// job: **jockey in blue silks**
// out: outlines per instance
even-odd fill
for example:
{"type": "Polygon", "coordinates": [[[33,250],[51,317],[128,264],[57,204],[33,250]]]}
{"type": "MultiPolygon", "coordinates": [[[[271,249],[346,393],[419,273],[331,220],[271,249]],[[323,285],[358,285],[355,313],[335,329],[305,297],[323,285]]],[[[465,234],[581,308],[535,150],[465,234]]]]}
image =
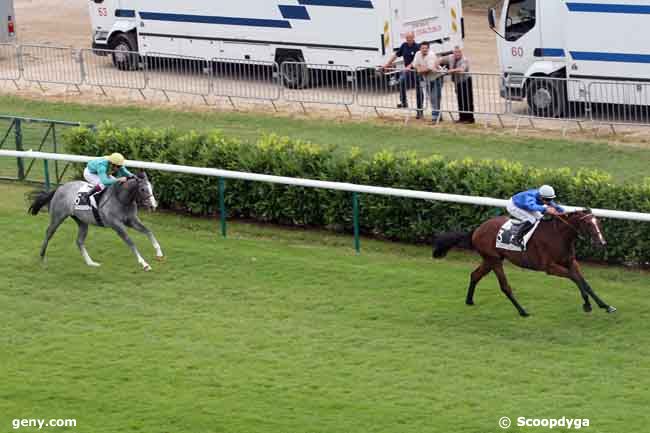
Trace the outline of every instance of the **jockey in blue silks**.
{"type": "Polygon", "coordinates": [[[512,243],[523,248],[523,239],[525,235],[545,214],[556,215],[564,213],[564,209],[554,202],[556,195],[554,189],[548,185],[544,185],[537,189],[531,189],[514,195],[509,201],[506,208],[512,217],[522,222],[518,227],[514,236],[512,243]]]}

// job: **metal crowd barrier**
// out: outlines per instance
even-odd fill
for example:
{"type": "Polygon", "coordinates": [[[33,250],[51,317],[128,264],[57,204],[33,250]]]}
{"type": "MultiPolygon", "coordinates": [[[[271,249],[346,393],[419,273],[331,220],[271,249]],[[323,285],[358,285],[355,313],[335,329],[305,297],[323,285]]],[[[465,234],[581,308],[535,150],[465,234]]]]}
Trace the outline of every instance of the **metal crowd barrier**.
{"type": "Polygon", "coordinates": [[[614,133],[615,131],[614,125],[625,125],[629,126],[650,125],[650,83],[644,82],[630,82],[596,81],[589,84],[588,93],[591,104],[591,120],[596,125],[609,125],[614,133]]]}
{"type": "Polygon", "coordinates": [[[212,89],[212,66],[208,60],[195,57],[183,56],[174,56],[164,55],[160,53],[148,53],[145,57],[144,63],[146,72],[147,88],[153,90],[161,91],[165,96],[168,102],[170,101],[168,93],[176,93],[190,95],[201,96],[206,105],[208,104],[207,98],[210,94],[212,89]]]}
{"type": "Polygon", "coordinates": [[[104,96],[107,96],[105,88],[111,88],[137,90],[145,100],[143,91],[146,87],[146,81],[145,70],[139,67],[139,63],[135,69],[126,70],[118,69],[115,65],[114,55],[125,56],[134,59],[139,58],[139,54],[135,52],[116,52],[111,50],[95,49],[82,49],[81,56],[84,75],[84,83],[88,85],[98,87],[104,96]]]}
{"type": "MultiPolygon", "coordinates": [[[[351,115],[350,106],[373,108],[379,116],[380,110],[427,111],[431,109],[429,90],[413,71],[357,68],[341,65],[286,62],[281,65],[273,62],[223,58],[204,59],[182,56],[163,56],[159,53],[148,53],[145,57],[136,52],[84,49],[37,44],[0,44],[0,81],[12,81],[18,89],[18,82],[36,83],[42,90],[45,83],[74,86],[79,92],[82,84],[99,88],[105,96],[107,88],[137,90],[144,99],[146,89],[162,92],[169,101],[171,93],[200,96],[207,105],[209,95],[227,98],[235,108],[234,99],[264,100],[273,103],[280,100],[299,103],[305,111],[305,104],[342,105],[351,115]]],[[[543,119],[561,124],[564,132],[569,124],[575,122],[582,131],[585,121],[599,126],[609,125],[615,133],[614,125],[650,126],[650,83],[622,81],[594,81],[588,84],[574,79],[543,77],[509,77],[505,80],[500,74],[468,73],[472,86],[458,87],[449,76],[445,76],[439,108],[441,112],[459,116],[466,113],[497,117],[503,127],[502,118],[507,115],[514,119],[518,130],[523,120],[535,127],[534,121],[543,119]]]]}
{"type": "Polygon", "coordinates": [[[0,80],[5,81],[12,81],[17,89],[18,87],[17,81],[21,78],[21,74],[18,51],[18,46],[14,44],[0,43],[0,80]]]}
{"type": "Polygon", "coordinates": [[[306,113],[304,103],[339,105],[344,106],[351,115],[349,107],[355,103],[355,70],[349,66],[328,64],[313,64],[293,62],[283,62],[280,68],[280,78],[291,80],[293,85],[285,86],[283,90],[283,100],[300,103],[306,113]]]}
{"type": "Polygon", "coordinates": [[[534,127],[534,120],[551,120],[563,122],[563,133],[566,133],[567,124],[574,121],[579,129],[583,130],[582,124],[590,120],[589,111],[590,104],[585,84],[579,80],[562,78],[532,76],[524,80],[521,87],[513,86],[511,81],[507,80],[505,84],[506,99],[511,102],[510,114],[517,119],[517,131],[522,120],[526,120],[534,127]]]}
{"type": "Polygon", "coordinates": [[[408,71],[397,69],[378,69],[356,68],[356,101],[359,106],[374,109],[376,113],[380,115],[379,109],[396,109],[412,111],[427,109],[427,93],[422,91],[421,82],[417,77],[414,71],[408,71]],[[402,88],[405,93],[401,96],[402,88]]]}
{"type": "Polygon", "coordinates": [[[280,99],[282,89],[278,79],[278,64],[274,62],[221,58],[213,58],[212,63],[213,70],[212,93],[216,96],[226,97],[235,109],[234,98],[263,100],[268,101],[276,108],[275,102],[280,99]]]}
{"type": "Polygon", "coordinates": [[[506,99],[500,97],[500,91],[503,78],[501,74],[477,73],[463,73],[459,74],[446,75],[442,95],[441,111],[459,116],[463,114],[470,114],[496,117],[503,128],[503,116],[508,115],[509,105],[506,99]]]}
{"type": "Polygon", "coordinates": [[[39,87],[43,90],[42,83],[70,85],[75,86],[78,91],[80,91],[79,87],[84,80],[82,62],[79,51],[69,47],[62,47],[46,45],[29,44],[27,45],[20,45],[18,51],[18,57],[22,73],[22,77],[25,81],[37,83],[39,87]]]}

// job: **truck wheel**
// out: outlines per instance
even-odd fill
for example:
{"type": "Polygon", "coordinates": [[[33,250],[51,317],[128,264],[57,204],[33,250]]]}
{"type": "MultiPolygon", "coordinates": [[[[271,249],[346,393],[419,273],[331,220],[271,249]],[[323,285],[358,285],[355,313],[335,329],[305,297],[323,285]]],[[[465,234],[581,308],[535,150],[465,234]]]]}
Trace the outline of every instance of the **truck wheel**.
{"type": "Polygon", "coordinates": [[[560,117],[565,114],[567,101],[566,94],[566,88],[563,82],[553,80],[541,79],[533,77],[529,81],[527,88],[527,98],[530,114],[539,117],[560,117]]]}
{"type": "Polygon", "coordinates": [[[281,60],[280,66],[282,81],[285,87],[293,89],[299,89],[306,88],[309,84],[309,70],[305,65],[303,60],[292,57],[288,57],[281,60]]]}
{"type": "Polygon", "coordinates": [[[111,44],[111,49],[113,50],[112,57],[113,64],[120,70],[133,70],[137,69],[139,61],[139,56],[135,53],[137,50],[137,43],[131,34],[120,34],[114,38],[111,44]]]}

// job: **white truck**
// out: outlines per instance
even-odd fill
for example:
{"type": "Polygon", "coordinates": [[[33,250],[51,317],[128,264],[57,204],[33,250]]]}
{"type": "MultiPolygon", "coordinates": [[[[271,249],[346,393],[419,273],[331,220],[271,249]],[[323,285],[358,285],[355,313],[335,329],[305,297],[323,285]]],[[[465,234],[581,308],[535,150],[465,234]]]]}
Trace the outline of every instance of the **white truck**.
{"type": "Polygon", "coordinates": [[[16,28],[15,17],[14,0],[0,0],[0,43],[12,43],[16,42],[16,28]]]}
{"type": "Polygon", "coordinates": [[[526,99],[530,108],[536,112],[555,117],[562,115],[569,103],[589,100],[595,103],[637,105],[650,105],[650,88],[642,83],[650,83],[650,2],[637,0],[504,0],[498,22],[495,9],[490,9],[488,15],[489,26],[498,34],[497,43],[503,81],[502,96],[514,100],[526,99]],[[615,91],[599,91],[600,86],[613,81],[628,83],[616,88],[612,86],[615,91]],[[563,82],[552,77],[571,79],[563,82]]]}
{"type": "MultiPolygon", "coordinates": [[[[143,56],[183,56],[208,60],[223,59],[286,62],[302,62],[315,65],[331,64],[373,68],[384,63],[388,56],[403,42],[406,32],[415,31],[417,41],[430,41],[435,52],[447,52],[452,50],[454,45],[463,45],[463,25],[461,0],[248,0],[244,1],[158,0],[89,0],[93,34],[93,48],[136,52],[143,56]]],[[[133,62],[133,56],[112,56],[116,66],[126,69],[133,66],[124,62],[133,62]]]]}

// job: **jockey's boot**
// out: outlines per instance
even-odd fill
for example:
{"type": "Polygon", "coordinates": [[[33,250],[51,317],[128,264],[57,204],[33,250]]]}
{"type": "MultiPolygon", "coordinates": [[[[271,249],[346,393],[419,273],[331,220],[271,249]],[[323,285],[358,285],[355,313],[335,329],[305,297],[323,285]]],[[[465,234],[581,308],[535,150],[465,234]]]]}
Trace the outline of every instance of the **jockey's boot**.
{"type": "Polygon", "coordinates": [[[100,185],[96,185],[92,190],[88,192],[88,197],[91,207],[96,208],[97,208],[97,201],[96,201],[99,197],[103,189],[100,185]]]}
{"type": "Polygon", "coordinates": [[[516,233],[512,241],[513,244],[523,249],[524,249],[523,240],[528,231],[534,226],[530,221],[525,221],[520,224],[516,233]]]}

